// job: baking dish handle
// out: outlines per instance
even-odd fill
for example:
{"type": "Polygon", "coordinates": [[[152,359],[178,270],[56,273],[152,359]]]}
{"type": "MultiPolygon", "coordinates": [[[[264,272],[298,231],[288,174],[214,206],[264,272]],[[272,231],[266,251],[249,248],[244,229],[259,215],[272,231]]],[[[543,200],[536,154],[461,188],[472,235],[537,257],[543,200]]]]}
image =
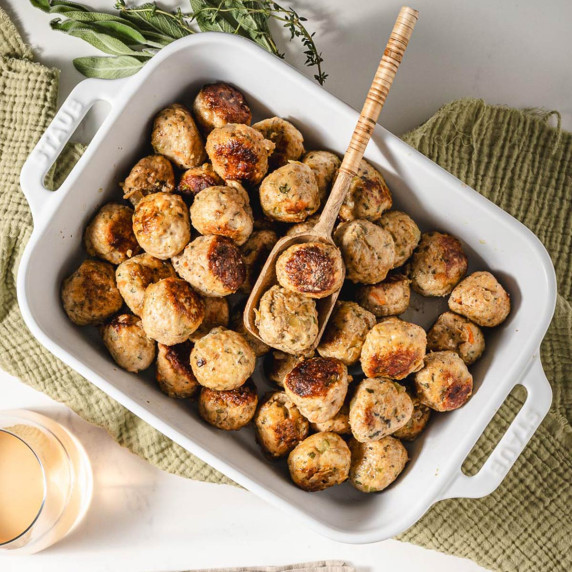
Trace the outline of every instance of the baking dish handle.
{"type": "Polygon", "coordinates": [[[460,468],[457,475],[441,496],[440,500],[452,498],[480,498],[492,493],[501,483],[521,453],[549,410],[552,400],[552,390],[546,377],[539,357],[537,353],[524,377],[519,383],[525,387],[527,391],[526,400],[509,427],[478,473],[473,476],[466,476],[460,468]]]}
{"type": "MultiPolygon", "coordinates": [[[[35,223],[41,213],[49,206],[55,205],[56,197],[64,193],[51,191],[45,187],[44,182],[46,175],[89,110],[97,101],[105,101],[112,105],[117,99],[126,80],[122,79],[112,80],[88,79],[79,83],[72,91],[60,108],[24,164],[20,176],[21,187],[31,209],[35,223]]],[[[68,176],[61,190],[71,183],[71,177],[68,176]]]]}

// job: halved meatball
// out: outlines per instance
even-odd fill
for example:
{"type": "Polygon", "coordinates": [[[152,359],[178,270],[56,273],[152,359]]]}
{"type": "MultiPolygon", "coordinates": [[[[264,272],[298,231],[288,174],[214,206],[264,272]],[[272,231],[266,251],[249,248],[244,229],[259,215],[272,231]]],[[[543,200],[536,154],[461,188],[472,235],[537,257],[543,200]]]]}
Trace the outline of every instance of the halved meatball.
{"type": "Polygon", "coordinates": [[[214,186],[219,186],[224,184],[223,179],[216,174],[210,163],[205,163],[198,167],[194,167],[189,169],[184,172],[177,186],[177,192],[184,196],[193,197],[205,189],[214,186]]]}
{"type": "Polygon", "coordinates": [[[420,402],[437,411],[451,411],[457,409],[466,403],[472,394],[473,384],[473,379],[465,363],[455,352],[449,351],[430,352],[426,357],[424,367],[415,374],[415,385],[417,396],[420,402]]]}
{"type": "Polygon", "coordinates": [[[201,129],[204,134],[208,134],[215,128],[221,127],[230,123],[250,125],[252,117],[250,109],[243,95],[239,90],[228,84],[223,82],[218,82],[206,85],[200,90],[193,103],[193,110],[195,118],[201,129]]]}
{"type": "Polygon", "coordinates": [[[423,361],[426,351],[426,333],[420,326],[399,319],[395,317],[390,317],[385,319],[371,329],[367,335],[362,348],[361,363],[364,373],[369,377],[387,377],[393,379],[400,380],[417,371],[423,367],[423,361]]]}
{"type": "Polygon", "coordinates": [[[390,233],[378,226],[366,220],[355,220],[339,224],[334,234],[334,239],[341,251],[346,267],[347,278],[355,283],[375,284],[385,279],[389,270],[393,267],[394,259],[394,243],[390,233]]]}
{"type": "Polygon", "coordinates": [[[168,159],[161,155],[150,155],[139,160],[131,170],[128,176],[121,185],[124,193],[123,198],[128,200],[135,206],[143,197],[156,192],[163,192],[168,193],[173,192],[175,185],[175,177],[172,165],[168,159]]]}
{"type": "Polygon", "coordinates": [[[285,456],[309,435],[309,421],[303,417],[299,410],[290,398],[283,392],[275,392],[266,395],[255,416],[256,436],[259,444],[266,455],[274,459],[285,456]]]}
{"type": "Polygon", "coordinates": [[[378,318],[397,315],[401,314],[406,311],[409,306],[410,300],[410,279],[404,275],[398,274],[388,276],[384,281],[377,284],[359,286],[356,293],[356,298],[360,305],[374,314],[378,318]]]}
{"type": "Polygon", "coordinates": [[[253,232],[245,243],[241,247],[241,252],[244,260],[246,272],[246,277],[240,289],[244,293],[249,294],[253,287],[267,258],[278,239],[276,233],[271,230],[259,230],[253,232]]]}
{"type": "Polygon", "coordinates": [[[324,298],[339,290],[343,286],[344,274],[344,266],[340,251],[333,245],[320,242],[307,242],[293,245],[280,254],[276,262],[276,271],[277,279],[281,286],[291,291],[313,298],[324,298]]]}
{"type": "Polygon", "coordinates": [[[178,195],[159,192],[144,197],[137,205],[133,217],[133,230],[140,246],[148,253],[162,260],[170,258],[182,251],[188,243],[191,237],[190,228],[189,212],[182,198],[178,195]]]}
{"type": "Polygon", "coordinates": [[[172,346],[167,346],[163,344],[158,344],[158,350],[156,366],[156,380],[161,390],[170,397],[182,399],[192,397],[200,387],[192,371],[190,364],[190,356],[192,348],[192,343],[188,341],[172,346]]]}
{"type": "Polygon", "coordinates": [[[226,298],[218,297],[202,297],[205,305],[205,313],[204,318],[199,327],[189,338],[191,341],[196,342],[211,331],[214,327],[228,327],[229,323],[229,306],[226,298]]]}
{"type": "Polygon", "coordinates": [[[69,319],[75,324],[80,326],[100,324],[119,311],[123,303],[122,297],[116,285],[114,268],[108,263],[96,260],[86,260],[67,278],[63,282],[61,292],[63,307],[69,319]]]}
{"type": "Polygon", "coordinates": [[[219,297],[228,295],[237,291],[244,281],[246,273],[244,262],[239,249],[229,238],[214,235],[210,236],[200,236],[187,245],[183,251],[172,259],[173,265],[177,274],[187,281],[197,290],[205,296],[219,297]]]}
{"type": "Polygon", "coordinates": [[[302,489],[310,492],[319,491],[344,482],[348,477],[351,460],[350,450],[344,440],[337,433],[327,432],[321,432],[310,436],[303,441],[289,454],[288,461],[289,472],[294,483],[302,489]]]}
{"type": "Polygon", "coordinates": [[[504,321],[510,312],[510,296],[490,272],[475,272],[463,280],[452,292],[448,302],[450,309],[454,312],[462,315],[479,325],[485,327],[495,327],[504,321]]]}
{"type": "Polygon", "coordinates": [[[203,387],[201,390],[199,398],[199,414],[205,421],[221,430],[230,431],[235,431],[240,429],[247,425],[254,416],[256,411],[258,400],[255,384],[251,380],[236,389],[219,391],[203,387]]]}
{"type": "Polygon", "coordinates": [[[314,173],[318,185],[320,200],[324,201],[330,191],[336,174],[341,164],[340,158],[332,152],[319,150],[306,153],[302,159],[302,162],[310,167],[314,173]]]}
{"type": "Polygon", "coordinates": [[[407,450],[399,440],[391,436],[387,436],[380,440],[375,442],[361,443],[354,439],[350,441],[350,447],[352,458],[349,476],[352,485],[362,492],[367,493],[378,492],[388,487],[399,475],[403,470],[408,460],[407,450]]]}
{"type": "Polygon", "coordinates": [[[191,287],[186,281],[175,278],[166,278],[149,285],[145,293],[142,315],[143,328],[148,336],[165,345],[176,345],[188,340],[191,335],[200,325],[204,317],[205,309],[203,299],[191,287]]]}
{"type": "Polygon", "coordinates": [[[139,252],[141,249],[134,235],[132,223],[133,210],[127,206],[113,203],[108,203],[101,208],[86,228],[84,235],[85,246],[89,255],[100,258],[112,264],[118,265],[139,252]]]}
{"type": "Polygon", "coordinates": [[[408,423],[396,431],[392,435],[396,438],[407,441],[412,441],[417,438],[426,427],[431,415],[431,409],[422,403],[417,396],[412,396],[413,408],[413,413],[408,423]]]}
{"type": "Polygon", "coordinates": [[[351,428],[349,424],[349,403],[346,401],[336,415],[330,419],[322,422],[309,424],[311,429],[317,432],[331,432],[343,435],[351,435],[351,428]]]}
{"type": "Polygon", "coordinates": [[[302,134],[290,122],[278,117],[272,117],[253,124],[253,128],[259,131],[264,137],[264,138],[273,142],[275,146],[274,150],[269,160],[270,172],[286,164],[291,160],[297,161],[304,152],[304,142],[302,134]]]}
{"type": "Polygon", "coordinates": [[[438,232],[429,232],[422,235],[421,240],[413,255],[410,265],[409,273],[412,288],[421,295],[428,296],[444,296],[449,294],[466,273],[468,262],[460,241],[451,235],[438,232]]]}
{"type": "Polygon", "coordinates": [[[413,402],[403,386],[386,378],[367,378],[359,383],[350,403],[349,414],[349,423],[355,439],[361,442],[377,441],[406,425],[413,413],[413,402]]]}
{"type": "Polygon", "coordinates": [[[301,355],[297,356],[279,351],[272,351],[270,358],[265,364],[265,371],[268,378],[279,386],[284,388],[284,380],[287,374],[299,363],[308,357],[313,357],[314,351],[308,356],[301,355]]]}
{"type": "Polygon", "coordinates": [[[230,329],[240,334],[248,343],[254,352],[257,358],[262,356],[269,352],[271,348],[262,341],[250,333],[245,326],[244,321],[244,304],[241,304],[234,308],[230,323],[230,329]]]}
{"type": "Polygon", "coordinates": [[[379,220],[378,224],[384,229],[390,233],[394,241],[395,251],[394,268],[401,266],[411,257],[421,238],[421,233],[418,227],[411,217],[405,213],[400,211],[390,211],[383,214],[379,220]]]}
{"type": "Polygon", "coordinates": [[[260,132],[246,125],[238,124],[228,124],[222,127],[214,129],[207,138],[206,149],[215,171],[224,180],[234,180],[250,184],[257,184],[263,179],[268,170],[268,158],[274,149],[274,143],[264,138],[260,132]]]}

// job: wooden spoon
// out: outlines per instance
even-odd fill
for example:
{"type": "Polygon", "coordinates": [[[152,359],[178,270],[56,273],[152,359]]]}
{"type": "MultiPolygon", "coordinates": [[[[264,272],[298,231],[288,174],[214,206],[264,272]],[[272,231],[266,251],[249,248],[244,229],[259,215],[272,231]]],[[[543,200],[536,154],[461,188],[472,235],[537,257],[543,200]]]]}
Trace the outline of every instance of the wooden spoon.
{"type": "MultiPolygon", "coordinates": [[[[398,68],[401,62],[418,17],[418,11],[408,7],[402,7],[400,11],[367,96],[331,192],[318,222],[311,231],[292,237],[284,237],[277,242],[264,265],[249,297],[244,312],[244,323],[247,330],[261,341],[255,322],[255,311],[264,293],[277,282],[276,275],[276,261],[280,254],[288,248],[298,243],[317,242],[334,244],[331,235],[340,209],[352,180],[357,174],[358,169],[398,68]]],[[[316,301],[318,313],[319,332],[310,350],[315,349],[318,345],[339,294],[339,290],[329,296],[316,301]]]]}

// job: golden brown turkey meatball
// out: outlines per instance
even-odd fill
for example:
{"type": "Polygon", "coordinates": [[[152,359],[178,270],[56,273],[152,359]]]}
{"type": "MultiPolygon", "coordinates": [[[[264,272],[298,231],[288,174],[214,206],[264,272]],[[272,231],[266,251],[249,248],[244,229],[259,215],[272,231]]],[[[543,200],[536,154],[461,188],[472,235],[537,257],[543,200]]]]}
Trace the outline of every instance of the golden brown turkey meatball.
{"type": "Polygon", "coordinates": [[[422,368],[426,350],[426,333],[420,326],[399,319],[395,317],[390,317],[385,319],[370,330],[362,347],[361,360],[362,369],[368,377],[387,377],[393,379],[400,380],[422,368]]]}
{"type": "Polygon", "coordinates": [[[230,329],[240,334],[248,343],[254,352],[257,358],[264,355],[270,351],[270,347],[262,341],[250,333],[244,325],[244,304],[241,304],[234,308],[230,323],[230,329]]]}
{"type": "Polygon", "coordinates": [[[430,352],[426,357],[424,367],[415,374],[415,385],[417,396],[420,402],[437,411],[451,411],[457,409],[466,403],[472,394],[473,384],[473,379],[465,363],[455,352],[449,351],[430,352]]]}
{"type": "Polygon", "coordinates": [[[401,266],[411,257],[421,238],[421,233],[418,227],[411,217],[405,213],[400,211],[390,211],[383,214],[378,223],[381,227],[390,233],[394,241],[395,251],[394,268],[401,266]]]}
{"type": "Polygon", "coordinates": [[[218,391],[235,389],[243,385],[253,372],[256,364],[256,357],[253,350],[242,336],[236,332],[220,327],[213,329],[205,336],[196,342],[191,354],[191,366],[196,378],[201,385],[218,391]]]}
{"type": "Polygon", "coordinates": [[[350,450],[344,440],[337,433],[327,432],[321,432],[310,436],[303,441],[289,454],[288,461],[289,472],[294,483],[302,489],[310,492],[319,491],[344,482],[348,477],[351,460],[350,450]]]}
{"type": "Polygon", "coordinates": [[[264,138],[260,132],[246,125],[240,124],[229,124],[225,126],[214,129],[207,138],[206,149],[215,171],[223,180],[234,180],[250,184],[257,184],[263,179],[268,170],[268,159],[274,148],[274,143],[264,138]]]}
{"type": "Polygon", "coordinates": [[[341,251],[346,267],[346,277],[353,282],[371,284],[384,280],[389,270],[393,267],[394,255],[394,243],[390,234],[378,226],[366,220],[356,220],[339,224],[334,234],[334,239],[341,251]]]}
{"type": "Polygon", "coordinates": [[[238,245],[244,244],[252,232],[253,228],[253,217],[248,195],[244,189],[221,186],[215,186],[203,190],[195,198],[190,210],[192,224],[202,235],[218,235],[225,236],[231,239],[238,245]]]}
{"type": "Polygon", "coordinates": [[[192,371],[190,364],[190,355],[192,348],[192,344],[188,341],[172,346],[167,346],[162,344],[158,344],[158,350],[156,366],[156,380],[161,390],[170,397],[174,398],[183,399],[192,397],[200,387],[192,371]]]}
{"type": "Polygon", "coordinates": [[[350,441],[350,447],[352,459],[349,477],[353,486],[362,492],[367,493],[378,492],[388,487],[399,475],[403,470],[408,460],[407,450],[399,440],[390,435],[378,441],[365,443],[361,443],[354,439],[350,441]]]}
{"type": "Polygon", "coordinates": [[[201,236],[192,241],[181,253],[172,259],[173,265],[177,274],[187,281],[204,296],[219,297],[226,296],[237,291],[244,281],[246,274],[245,265],[239,249],[230,239],[222,236],[210,235],[212,236],[201,236]]]}
{"type": "Polygon", "coordinates": [[[184,172],[177,186],[177,190],[182,196],[194,197],[203,190],[210,187],[224,185],[224,181],[215,172],[210,163],[206,163],[198,167],[194,167],[189,169],[184,172]]]}
{"type": "Polygon", "coordinates": [[[324,201],[331,189],[334,178],[341,164],[340,158],[336,155],[328,151],[310,151],[304,155],[302,162],[310,167],[314,173],[318,185],[320,200],[324,201]]]}
{"type": "Polygon", "coordinates": [[[161,155],[150,155],[139,160],[131,170],[128,176],[121,185],[124,193],[123,198],[128,200],[135,206],[143,197],[156,192],[162,192],[169,193],[174,191],[175,187],[175,177],[172,165],[168,159],[161,155]]]}
{"type": "Polygon", "coordinates": [[[320,217],[319,212],[309,217],[303,222],[295,224],[289,227],[289,228],[285,234],[285,236],[295,236],[307,233],[311,231],[318,222],[320,217]]]}
{"type": "Polygon", "coordinates": [[[408,423],[396,431],[392,435],[396,438],[407,441],[412,441],[417,438],[426,427],[431,415],[431,409],[419,401],[418,397],[414,396],[412,397],[413,409],[413,413],[408,423]]]}
{"type": "Polygon", "coordinates": [[[403,386],[386,378],[367,378],[360,382],[350,403],[349,414],[349,421],[352,432],[356,440],[363,442],[377,441],[406,425],[413,413],[413,405],[412,400],[403,386]]]}
{"type": "Polygon", "coordinates": [[[318,314],[314,300],[290,291],[276,285],[269,289],[261,298],[258,309],[255,310],[255,322],[259,335],[263,341],[272,347],[294,355],[298,355],[308,352],[313,344],[318,334],[318,314]]]}
{"type": "Polygon", "coordinates": [[[205,313],[203,321],[199,327],[190,337],[190,341],[196,342],[211,331],[214,327],[228,327],[229,323],[229,306],[226,298],[216,297],[202,297],[205,305],[205,313]]]}
{"type": "Polygon", "coordinates": [[[75,324],[80,326],[100,324],[119,311],[123,303],[120,293],[116,286],[114,268],[108,263],[96,260],[86,260],[67,278],[62,283],[61,296],[64,309],[69,319],[75,324]]]}
{"type": "Polygon", "coordinates": [[[356,293],[356,298],[360,305],[374,314],[378,318],[402,314],[409,307],[410,299],[410,279],[403,275],[397,274],[388,276],[384,281],[377,284],[359,286],[356,293]]]}
{"type": "Polygon", "coordinates": [[[187,169],[201,165],[206,159],[205,149],[200,135],[190,111],[183,105],[175,103],[160,111],[155,118],[151,138],[151,143],[156,154],[163,155],[181,169],[187,169]]]}
{"type": "Polygon", "coordinates": [[[343,435],[351,435],[351,429],[349,423],[349,405],[346,401],[336,415],[329,420],[318,423],[311,423],[310,425],[311,429],[317,432],[331,432],[343,435]]]}
{"type": "Polygon", "coordinates": [[[284,386],[286,393],[297,406],[302,414],[311,422],[317,423],[329,420],[337,414],[343,405],[347,393],[349,381],[346,366],[339,360],[332,358],[313,357],[305,360],[296,365],[286,376],[284,380],[284,386]]]}
{"type": "Polygon", "coordinates": [[[463,280],[452,292],[448,302],[450,310],[464,316],[480,326],[487,327],[495,327],[504,321],[510,312],[510,296],[490,272],[475,272],[463,280]]]}
{"type": "Polygon", "coordinates": [[[287,374],[299,363],[308,357],[313,357],[314,353],[313,351],[309,356],[297,356],[279,351],[273,351],[268,361],[265,365],[265,371],[268,379],[274,382],[280,387],[284,387],[284,380],[287,374]]]}
{"type": "Polygon", "coordinates": [[[270,174],[263,180],[259,190],[260,196],[260,201],[264,214],[272,219],[289,223],[299,223],[317,211],[320,205],[319,192],[315,176],[310,167],[302,163],[291,161],[270,174]]]}
{"type": "Polygon", "coordinates": [[[255,423],[257,440],[266,455],[274,459],[285,456],[297,445],[309,435],[309,422],[302,415],[291,399],[283,392],[275,392],[267,395],[257,411],[254,419],[255,423]]]}
{"type": "Polygon", "coordinates": [[[410,265],[409,273],[412,287],[418,293],[425,296],[444,296],[449,294],[466,273],[468,262],[460,241],[451,235],[438,232],[431,232],[422,234],[421,240],[413,255],[410,265]]]}
{"type": "Polygon", "coordinates": [[[85,246],[89,255],[100,258],[117,266],[141,250],[133,232],[132,220],[133,210],[127,206],[113,203],[108,203],[101,208],[86,228],[84,235],[85,246]]]}
{"type": "Polygon", "coordinates": [[[277,279],[281,286],[289,290],[309,297],[318,299],[326,297],[337,291],[342,287],[345,273],[341,253],[336,247],[328,243],[316,242],[308,242],[293,245],[280,254],[276,262],[276,271],[277,279]]]}
{"type": "Polygon", "coordinates": [[[431,351],[440,351],[444,350],[453,351],[459,354],[459,355],[468,366],[473,363],[483,354],[485,347],[485,340],[482,332],[479,327],[467,319],[451,312],[446,312],[440,315],[427,334],[427,349],[431,351]]]}
{"type": "Polygon", "coordinates": [[[259,230],[253,232],[245,243],[241,247],[241,252],[244,260],[246,272],[246,277],[240,289],[244,293],[249,294],[253,287],[267,258],[278,239],[276,233],[271,230],[259,230]]]}
{"type": "Polygon", "coordinates": [[[146,252],[159,259],[165,260],[174,256],[183,250],[190,240],[190,223],[188,210],[182,198],[176,194],[155,193],[145,197],[137,204],[133,218],[133,230],[139,244],[146,252]]]}
{"type": "Polygon", "coordinates": [[[116,278],[117,286],[125,302],[132,312],[138,316],[142,314],[145,291],[150,284],[162,279],[176,276],[172,265],[168,262],[160,260],[146,253],[144,253],[133,257],[120,264],[116,270],[116,278]]]}
{"type": "Polygon", "coordinates": [[[206,85],[200,90],[193,103],[193,110],[195,118],[203,133],[208,134],[215,128],[222,127],[230,123],[250,125],[252,117],[250,109],[243,95],[240,91],[228,84],[223,82],[218,82],[206,85]]]}
{"type": "Polygon", "coordinates": [[[291,160],[297,161],[304,152],[304,142],[302,134],[290,122],[278,117],[272,117],[253,124],[253,128],[259,131],[264,137],[264,138],[273,142],[275,146],[274,150],[269,160],[270,172],[287,164],[291,160]]]}
{"type": "Polygon", "coordinates": [[[125,370],[135,373],[147,369],[155,360],[156,344],[152,339],[148,338],[142,326],[141,319],[133,314],[122,314],[115,317],[101,328],[103,342],[116,363],[125,370]]]}
{"type": "Polygon", "coordinates": [[[379,220],[384,211],[388,210],[392,205],[392,199],[391,194],[381,174],[366,161],[362,158],[358,171],[357,176],[353,178],[339,213],[340,218],[344,221],[350,221],[358,219],[365,219],[371,221],[375,221],[379,220]]]}
{"type": "Polygon", "coordinates": [[[333,357],[342,361],[345,365],[349,366],[358,362],[367,333],[376,323],[375,316],[354,302],[338,301],[331,315],[317,350],[322,357],[333,357]]]}
{"type": "Polygon", "coordinates": [[[199,398],[199,414],[205,421],[221,430],[230,431],[235,431],[244,427],[251,421],[255,414],[257,406],[258,400],[256,388],[252,381],[249,381],[236,389],[219,391],[203,387],[201,390],[199,398]]]}
{"type": "Polygon", "coordinates": [[[176,345],[188,340],[192,333],[196,331],[204,318],[205,308],[203,300],[191,287],[186,281],[175,278],[166,278],[152,284],[147,287],[145,294],[142,315],[143,328],[149,337],[165,345],[176,345]]]}

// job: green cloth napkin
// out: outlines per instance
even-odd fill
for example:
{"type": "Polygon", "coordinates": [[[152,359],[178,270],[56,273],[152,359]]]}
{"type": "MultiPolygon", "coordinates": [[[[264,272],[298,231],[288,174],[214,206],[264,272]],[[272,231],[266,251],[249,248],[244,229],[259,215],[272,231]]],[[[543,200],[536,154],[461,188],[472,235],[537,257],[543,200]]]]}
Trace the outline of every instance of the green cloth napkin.
{"type": "MultiPolygon", "coordinates": [[[[416,525],[401,535],[400,539],[455,555],[470,558],[485,567],[498,570],[537,571],[572,570],[571,549],[571,457],[572,434],[570,424],[572,353],[571,259],[572,135],[547,126],[548,115],[487,105],[480,101],[462,100],[447,105],[422,126],[405,137],[407,142],[528,225],[541,239],[550,252],[558,273],[559,293],[556,314],[542,348],[542,361],[555,393],[551,411],[499,489],[484,499],[449,500],[438,503],[416,525]]],[[[4,13],[0,10],[0,259],[0,367],[67,406],[87,420],[106,429],[116,441],[163,470],[201,481],[232,484],[228,479],[143,422],[43,349],[26,329],[17,305],[15,285],[18,262],[32,229],[32,218],[18,184],[20,167],[53,116],[56,106],[58,71],[33,62],[31,54],[4,13]]],[[[517,391],[508,399],[466,463],[467,472],[475,472],[498,439],[523,400],[523,394],[517,391]]],[[[79,146],[71,146],[53,174],[55,188],[82,151],[79,146]]]]}

